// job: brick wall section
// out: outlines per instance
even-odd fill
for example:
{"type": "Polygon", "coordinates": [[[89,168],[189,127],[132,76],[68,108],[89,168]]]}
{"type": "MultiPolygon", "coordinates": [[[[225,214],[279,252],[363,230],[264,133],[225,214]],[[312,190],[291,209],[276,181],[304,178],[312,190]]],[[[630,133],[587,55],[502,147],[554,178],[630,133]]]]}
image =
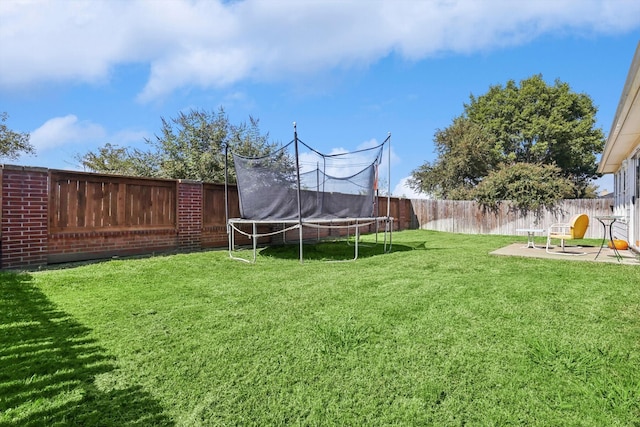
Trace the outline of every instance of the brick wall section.
{"type": "Polygon", "coordinates": [[[178,183],[178,245],[179,249],[184,251],[201,249],[202,243],[202,200],[203,186],[202,182],[186,180],[179,180],[178,183]]]}
{"type": "Polygon", "coordinates": [[[228,245],[228,238],[225,224],[218,226],[208,226],[203,228],[201,238],[201,244],[203,248],[223,247],[228,245]]]}
{"type": "Polygon", "coordinates": [[[2,187],[1,240],[1,267],[11,269],[40,266],[47,264],[48,238],[48,170],[43,168],[23,167],[5,165],[0,168],[2,187]]]}
{"type": "Polygon", "coordinates": [[[57,233],[49,235],[49,248],[47,260],[50,264],[85,260],[109,258],[119,256],[142,254],[149,254],[157,252],[165,252],[173,250],[177,247],[177,233],[175,228],[168,229],[127,230],[117,231],[103,230],[97,231],[73,233],[57,233]]]}
{"type": "MultiPolygon", "coordinates": [[[[146,225],[105,227],[56,229],[50,228],[50,220],[56,215],[54,197],[49,195],[52,172],[44,168],[0,165],[0,214],[0,268],[5,269],[31,268],[49,264],[161,252],[198,250],[210,247],[224,247],[228,245],[224,207],[223,187],[189,180],[177,180],[175,224],[160,226],[146,225]],[[221,194],[211,196],[205,204],[206,188],[215,190],[221,194]]],[[[397,215],[404,212],[407,205],[398,207],[405,201],[392,199],[391,212],[396,218],[395,229],[404,228],[405,221],[398,221],[397,215]]],[[[237,191],[233,186],[230,190],[230,217],[238,217],[237,191]]],[[[321,237],[345,235],[345,230],[321,231],[321,237]]],[[[250,244],[249,238],[236,234],[236,244],[250,244]]],[[[258,232],[267,233],[273,230],[274,225],[261,225],[258,232]]],[[[288,235],[286,241],[298,242],[297,230],[288,235]]],[[[314,237],[318,232],[313,229],[307,229],[304,237],[314,237]]],[[[259,242],[269,244],[271,237],[262,237],[259,242]]],[[[284,237],[276,235],[274,243],[281,243],[284,237]]],[[[373,226],[363,232],[375,232],[373,226]]]]}

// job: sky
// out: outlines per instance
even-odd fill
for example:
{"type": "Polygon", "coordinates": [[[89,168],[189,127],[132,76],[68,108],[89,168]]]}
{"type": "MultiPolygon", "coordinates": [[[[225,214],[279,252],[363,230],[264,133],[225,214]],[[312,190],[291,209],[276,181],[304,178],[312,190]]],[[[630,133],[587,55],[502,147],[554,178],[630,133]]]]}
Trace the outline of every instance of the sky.
{"type": "MultiPolygon", "coordinates": [[[[258,118],[261,130],[274,142],[285,144],[292,140],[295,121],[299,138],[323,153],[371,147],[391,136],[390,170],[381,173],[394,196],[417,197],[404,183],[414,169],[438,157],[432,140],[436,131],[448,127],[463,111],[471,96],[484,95],[491,87],[541,74],[550,85],[558,79],[569,84],[574,92],[589,94],[598,109],[597,124],[608,136],[636,46],[640,40],[640,1],[632,0],[221,0],[3,0],[0,4],[0,111],[9,115],[6,125],[14,131],[28,132],[36,153],[5,163],[81,171],[77,158],[108,143],[122,147],[150,148],[144,141],[161,132],[161,121],[193,109],[215,111],[222,107],[234,125],[258,118]]],[[[613,178],[609,174],[596,182],[601,191],[613,191],[613,178]]]]}

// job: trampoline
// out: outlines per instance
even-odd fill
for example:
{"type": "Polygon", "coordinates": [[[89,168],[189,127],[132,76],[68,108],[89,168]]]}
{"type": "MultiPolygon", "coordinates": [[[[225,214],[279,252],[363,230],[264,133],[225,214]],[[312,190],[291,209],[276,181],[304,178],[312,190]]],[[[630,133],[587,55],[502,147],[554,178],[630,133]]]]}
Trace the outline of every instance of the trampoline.
{"type": "Polygon", "coordinates": [[[377,245],[379,232],[383,234],[382,253],[390,253],[392,243],[393,219],[390,215],[390,188],[386,193],[387,201],[385,215],[380,214],[379,175],[385,150],[387,155],[388,186],[390,182],[390,133],[382,144],[354,151],[336,150],[329,154],[323,154],[300,140],[294,123],[294,137],[292,141],[267,155],[259,157],[249,157],[230,152],[234,162],[239,200],[240,218],[228,218],[228,165],[225,182],[227,229],[229,244],[229,255],[233,259],[252,263],[256,261],[258,242],[267,238],[272,242],[281,234],[283,244],[293,233],[298,244],[300,263],[304,261],[303,245],[310,237],[319,240],[336,234],[341,237],[355,237],[353,261],[358,258],[360,236],[363,230],[375,232],[377,245]],[[237,244],[237,235],[250,239],[253,255],[249,258],[237,256],[243,246],[237,244]]]}

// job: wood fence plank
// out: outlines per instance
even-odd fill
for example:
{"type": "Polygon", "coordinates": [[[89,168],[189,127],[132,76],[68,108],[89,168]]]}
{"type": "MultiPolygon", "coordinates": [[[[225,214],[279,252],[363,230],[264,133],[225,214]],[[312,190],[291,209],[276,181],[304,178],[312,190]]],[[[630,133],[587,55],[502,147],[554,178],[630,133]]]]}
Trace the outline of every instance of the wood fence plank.
{"type": "Polygon", "coordinates": [[[58,226],[62,228],[69,227],[69,191],[70,183],[67,179],[58,181],[58,187],[59,198],[60,202],[59,207],[58,226]]]}
{"type": "Polygon", "coordinates": [[[175,181],[144,179],[63,171],[51,171],[50,198],[51,215],[50,224],[53,231],[70,230],[96,230],[108,228],[132,228],[175,227],[176,213],[177,186],[175,181]]]}
{"type": "Polygon", "coordinates": [[[87,182],[83,180],[79,180],[77,183],[77,190],[76,195],[77,199],[76,216],[76,225],[79,227],[86,227],[86,223],[85,220],[87,204],[86,201],[86,192],[87,182]]]}

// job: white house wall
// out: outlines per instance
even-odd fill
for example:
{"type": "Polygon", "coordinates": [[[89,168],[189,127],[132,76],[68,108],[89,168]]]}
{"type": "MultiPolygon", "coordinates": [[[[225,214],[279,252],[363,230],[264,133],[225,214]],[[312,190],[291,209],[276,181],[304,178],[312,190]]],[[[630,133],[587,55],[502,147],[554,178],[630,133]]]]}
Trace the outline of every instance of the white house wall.
{"type": "Polygon", "coordinates": [[[638,185],[640,165],[640,153],[636,153],[623,161],[621,167],[614,175],[615,189],[613,212],[614,215],[623,217],[624,220],[617,222],[614,226],[613,233],[615,238],[626,240],[633,247],[640,250],[640,238],[639,234],[640,214],[639,202],[640,185],[638,185]]]}
{"type": "Polygon", "coordinates": [[[612,208],[612,214],[624,218],[613,225],[613,233],[616,238],[626,240],[632,248],[640,251],[640,43],[638,43],[622,92],[610,131],[601,158],[597,172],[605,174],[614,173],[614,204],[612,208]]]}
{"type": "Polygon", "coordinates": [[[632,243],[635,248],[640,250],[640,151],[639,149],[635,156],[634,160],[635,164],[635,190],[634,201],[632,206],[633,218],[634,218],[631,222],[632,227],[630,231],[632,238],[632,243]]]}
{"type": "Polygon", "coordinates": [[[631,219],[629,229],[629,243],[638,250],[640,250],[640,144],[634,155],[628,160],[628,177],[630,189],[630,194],[627,203],[629,207],[629,218],[631,219]]]}

